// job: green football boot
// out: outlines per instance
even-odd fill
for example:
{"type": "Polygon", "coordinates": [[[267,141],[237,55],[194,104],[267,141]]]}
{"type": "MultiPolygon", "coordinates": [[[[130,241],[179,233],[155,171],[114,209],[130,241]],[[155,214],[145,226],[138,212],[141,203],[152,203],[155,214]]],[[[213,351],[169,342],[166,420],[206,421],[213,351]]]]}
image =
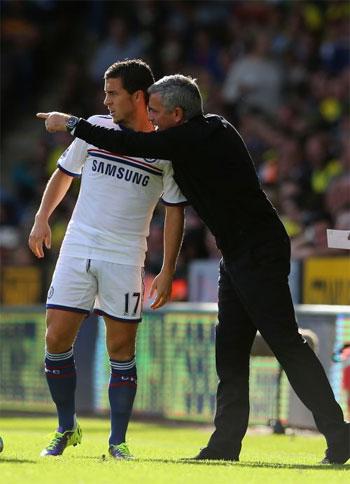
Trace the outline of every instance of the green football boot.
{"type": "Polygon", "coordinates": [[[48,456],[57,456],[62,455],[66,447],[71,445],[75,446],[81,443],[82,437],[82,432],[81,427],[77,424],[76,428],[72,430],[68,430],[62,433],[56,431],[51,441],[47,447],[39,454],[43,457],[48,456]]]}
{"type": "Polygon", "coordinates": [[[110,445],[109,450],[108,449],[110,455],[115,459],[120,460],[131,460],[134,458],[131,454],[126,443],[115,444],[117,445],[112,444],[110,445]]]}

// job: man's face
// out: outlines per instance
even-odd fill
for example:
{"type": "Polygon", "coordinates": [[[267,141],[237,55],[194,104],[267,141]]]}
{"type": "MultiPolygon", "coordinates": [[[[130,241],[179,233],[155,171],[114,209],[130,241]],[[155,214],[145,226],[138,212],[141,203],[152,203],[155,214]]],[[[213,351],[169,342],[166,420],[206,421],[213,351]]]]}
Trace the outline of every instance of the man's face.
{"type": "Polygon", "coordinates": [[[148,116],[153,125],[158,127],[159,130],[164,130],[173,126],[180,124],[179,115],[178,111],[176,109],[171,112],[167,111],[163,105],[161,97],[159,93],[155,93],[150,95],[148,107],[148,116]]]}
{"type": "Polygon", "coordinates": [[[123,81],[119,78],[110,78],[105,80],[105,84],[104,88],[105,92],[105,96],[104,103],[107,107],[115,123],[121,123],[128,125],[130,120],[135,116],[135,95],[128,93],[123,86],[123,81]]]}

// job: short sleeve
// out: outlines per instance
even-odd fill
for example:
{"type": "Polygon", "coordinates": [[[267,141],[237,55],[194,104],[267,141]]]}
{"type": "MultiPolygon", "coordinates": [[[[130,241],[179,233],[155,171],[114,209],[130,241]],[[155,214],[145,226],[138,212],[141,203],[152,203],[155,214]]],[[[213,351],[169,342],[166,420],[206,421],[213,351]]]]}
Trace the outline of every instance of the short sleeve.
{"type": "Polygon", "coordinates": [[[64,152],[58,160],[57,165],[60,170],[69,175],[75,177],[81,176],[83,166],[86,160],[88,144],[86,142],[79,139],[75,139],[71,144],[64,152]]]}
{"type": "Polygon", "coordinates": [[[165,205],[186,205],[188,204],[187,200],[180,190],[180,189],[176,183],[173,176],[174,174],[172,164],[170,161],[164,164],[163,175],[163,192],[161,200],[165,205]]]}

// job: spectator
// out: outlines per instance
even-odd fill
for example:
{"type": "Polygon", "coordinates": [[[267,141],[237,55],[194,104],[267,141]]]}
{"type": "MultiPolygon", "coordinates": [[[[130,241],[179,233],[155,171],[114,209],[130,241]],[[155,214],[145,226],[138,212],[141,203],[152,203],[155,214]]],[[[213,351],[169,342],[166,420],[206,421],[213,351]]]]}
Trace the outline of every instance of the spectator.
{"type": "Polygon", "coordinates": [[[306,224],[306,227],[302,234],[291,240],[291,253],[293,259],[305,259],[310,257],[321,256],[334,255],[335,249],[328,248],[326,231],[328,228],[332,228],[332,222],[330,217],[328,214],[320,212],[310,214],[309,219],[306,224]]]}
{"type": "Polygon", "coordinates": [[[230,68],[223,87],[223,97],[226,103],[232,105],[240,112],[244,111],[249,108],[255,108],[267,113],[275,113],[281,102],[282,74],[280,66],[269,57],[271,42],[269,35],[265,32],[260,32],[249,39],[246,54],[240,59],[233,61],[230,68]]]}
{"type": "Polygon", "coordinates": [[[138,58],[142,56],[144,52],[144,46],[140,37],[131,32],[126,20],[120,17],[110,19],[107,39],[99,46],[90,66],[90,70],[91,76],[94,82],[99,84],[107,67],[113,63],[120,60],[127,59],[138,58]]]}

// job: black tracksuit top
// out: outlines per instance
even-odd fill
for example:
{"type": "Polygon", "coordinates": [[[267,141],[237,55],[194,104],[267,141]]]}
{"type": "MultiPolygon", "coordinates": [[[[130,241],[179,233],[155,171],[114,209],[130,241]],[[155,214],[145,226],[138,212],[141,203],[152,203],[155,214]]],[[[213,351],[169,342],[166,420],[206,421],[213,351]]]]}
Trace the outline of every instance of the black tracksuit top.
{"type": "Polygon", "coordinates": [[[74,135],[97,147],[116,153],[152,159],[156,158],[172,160],[175,180],[185,196],[214,235],[219,249],[226,258],[243,246],[252,246],[266,240],[286,237],[286,232],[273,207],[262,190],[250,155],[240,135],[228,121],[217,115],[199,115],[181,125],[162,131],[148,133],[136,132],[129,130],[121,131],[95,126],[81,119],[75,129],[74,135]]]}

